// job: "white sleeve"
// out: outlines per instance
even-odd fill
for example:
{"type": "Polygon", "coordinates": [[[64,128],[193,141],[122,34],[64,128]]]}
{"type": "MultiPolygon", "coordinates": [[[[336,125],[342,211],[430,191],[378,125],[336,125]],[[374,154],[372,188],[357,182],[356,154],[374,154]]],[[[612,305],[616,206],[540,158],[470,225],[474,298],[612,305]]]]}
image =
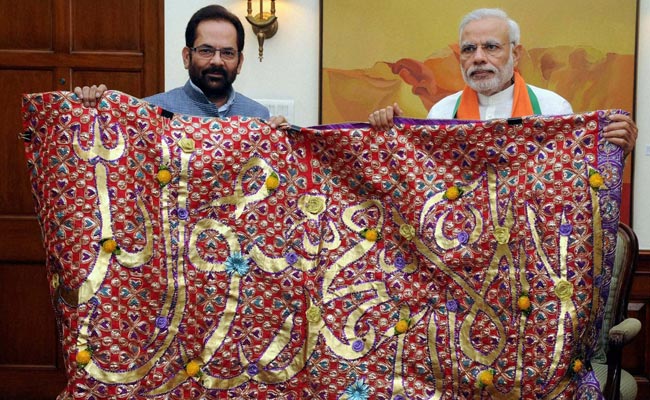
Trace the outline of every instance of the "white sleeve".
{"type": "Polygon", "coordinates": [[[454,115],[454,111],[457,101],[463,91],[460,91],[444,98],[439,101],[431,107],[427,116],[427,119],[453,119],[454,115]]]}
{"type": "Polygon", "coordinates": [[[543,89],[530,85],[537,97],[542,115],[558,115],[573,114],[573,109],[568,101],[556,93],[549,90],[543,89]]]}

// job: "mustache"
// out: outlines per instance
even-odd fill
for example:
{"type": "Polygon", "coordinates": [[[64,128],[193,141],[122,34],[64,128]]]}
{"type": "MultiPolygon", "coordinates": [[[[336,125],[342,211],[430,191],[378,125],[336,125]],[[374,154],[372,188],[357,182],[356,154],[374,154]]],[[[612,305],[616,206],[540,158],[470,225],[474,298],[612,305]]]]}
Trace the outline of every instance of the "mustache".
{"type": "Polygon", "coordinates": [[[470,76],[476,72],[486,72],[497,73],[498,71],[495,67],[489,66],[491,67],[479,66],[471,66],[467,71],[467,75],[470,76]]]}
{"type": "Polygon", "coordinates": [[[224,67],[214,66],[205,69],[202,71],[202,75],[204,76],[208,74],[213,74],[217,73],[223,75],[223,76],[227,76],[227,72],[224,67]]]}

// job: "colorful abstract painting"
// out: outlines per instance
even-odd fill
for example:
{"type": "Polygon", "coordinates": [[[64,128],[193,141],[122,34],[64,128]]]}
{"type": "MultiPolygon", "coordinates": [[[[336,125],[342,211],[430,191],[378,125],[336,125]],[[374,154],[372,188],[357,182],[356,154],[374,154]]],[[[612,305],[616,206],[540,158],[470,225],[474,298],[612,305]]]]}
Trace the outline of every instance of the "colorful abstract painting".
{"type": "Polygon", "coordinates": [[[622,152],[599,138],[611,110],[556,117],[482,122],[401,120],[399,129],[377,133],[363,123],[277,131],[261,120],[246,118],[218,119],[174,115],[126,94],[109,90],[95,108],[84,108],[71,92],[25,95],[23,105],[26,155],[47,257],[47,276],[64,352],[68,382],[59,399],[417,399],[593,399],[601,396],[589,363],[598,335],[611,276],[620,201],[622,152]]]}
{"type": "MultiPolygon", "coordinates": [[[[443,97],[461,90],[464,84],[460,73],[458,49],[458,25],[463,16],[474,9],[484,7],[500,7],[519,23],[521,30],[521,42],[525,50],[518,68],[528,83],[557,92],[569,101],[575,113],[604,109],[622,109],[634,112],[634,100],[637,1],[598,0],[587,3],[557,0],[542,2],[524,2],[512,0],[502,0],[488,4],[477,0],[457,2],[422,0],[376,2],[371,0],[329,0],[322,2],[321,123],[336,123],[344,121],[367,121],[369,112],[397,102],[409,117],[424,118],[431,106],[443,97]]],[[[627,163],[624,178],[622,220],[629,223],[631,204],[631,163],[627,163]]]]}

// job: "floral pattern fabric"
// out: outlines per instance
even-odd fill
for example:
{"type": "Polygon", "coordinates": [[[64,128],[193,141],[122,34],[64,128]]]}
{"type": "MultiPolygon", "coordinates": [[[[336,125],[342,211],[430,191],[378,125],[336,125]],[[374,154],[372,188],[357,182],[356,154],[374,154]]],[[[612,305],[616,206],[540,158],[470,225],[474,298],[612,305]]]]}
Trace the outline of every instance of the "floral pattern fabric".
{"type": "Polygon", "coordinates": [[[47,274],[66,361],[68,384],[60,399],[315,398],[382,399],[484,399],[593,398],[598,389],[588,364],[599,332],[611,274],[620,200],[622,151],[600,138],[611,110],[563,116],[484,121],[443,121],[401,120],[391,131],[374,131],[363,123],[287,130],[273,130],[262,120],[247,118],[216,119],[174,115],[124,93],[109,90],[95,108],[84,108],[71,92],[59,92],[25,95],[23,102],[27,160],[47,257],[47,274]]]}

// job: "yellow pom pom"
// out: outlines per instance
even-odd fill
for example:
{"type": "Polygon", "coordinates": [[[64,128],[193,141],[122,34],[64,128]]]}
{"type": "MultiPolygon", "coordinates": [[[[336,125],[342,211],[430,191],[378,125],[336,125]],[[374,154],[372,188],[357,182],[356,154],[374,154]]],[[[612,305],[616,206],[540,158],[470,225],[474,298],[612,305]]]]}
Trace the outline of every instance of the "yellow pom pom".
{"type": "Polygon", "coordinates": [[[520,296],[517,303],[520,310],[525,311],[529,310],[531,306],[531,302],[529,297],[527,296],[520,296]]]}
{"type": "Polygon", "coordinates": [[[494,385],[493,384],[494,375],[492,371],[488,370],[482,370],[478,375],[478,381],[479,383],[482,387],[494,385]]]}
{"type": "Polygon", "coordinates": [[[89,350],[85,349],[77,352],[75,359],[77,363],[78,364],[84,366],[88,364],[90,362],[91,358],[91,353],[89,350]]]}
{"type": "Polygon", "coordinates": [[[170,182],[172,177],[170,171],[167,169],[162,169],[158,171],[157,175],[157,179],[160,184],[164,186],[170,182]]]}
{"type": "Polygon", "coordinates": [[[461,192],[459,188],[455,186],[451,186],[446,190],[445,194],[445,198],[448,200],[455,200],[459,198],[461,194],[461,192]]]}
{"type": "Polygon", "coordinates": [[[267,177],[267,178],[265,182],[265,185],[268,190],[273,190],[279,187],[280,182],[278,176],[274,173],[267,177]]]}
{"type": "Polygon", "coordinates": [[[188,362],[185,369],[188,376],[192,377],[197,376],[200,372],[200,365],[197,361],[191,360],[193,361],[188,362]]]}
{"type": "Polygon", "coordinates": [[[365,239],[373,242],[378,240],[379,236],[379,235],[376,229],[368,229],[365,233],[365,239]]]}
{"type": "Polygon", "coordinates": [[[399,320],[395,326],[395,331],[397,334],[401,334],[407,331],[409,327],[409,322],[406,320],[399,320]]]}
{"type": "Polygon", "coordinates": [[[576,359],[573,363],[572,368],[573,372],[577,372],[576,373],[581,371],[583,367],[583,364],[581,360],[580,359],[576,359]]]}
{"type": "Polygon", "coordinates": [[[589,176],[589,183],[592,188],[596,189],[596,190],[601,188],[604,184],[604,180],[602,176],[598,173],[594,173],[589,176]]]}
{"type": "Polygon", "coordinates": [[[115,240],[111,239],[108,239],[102,242],[102,248],[105,252],[109,253],[113,253],[117,248],[117,244],[115,240]]]}

